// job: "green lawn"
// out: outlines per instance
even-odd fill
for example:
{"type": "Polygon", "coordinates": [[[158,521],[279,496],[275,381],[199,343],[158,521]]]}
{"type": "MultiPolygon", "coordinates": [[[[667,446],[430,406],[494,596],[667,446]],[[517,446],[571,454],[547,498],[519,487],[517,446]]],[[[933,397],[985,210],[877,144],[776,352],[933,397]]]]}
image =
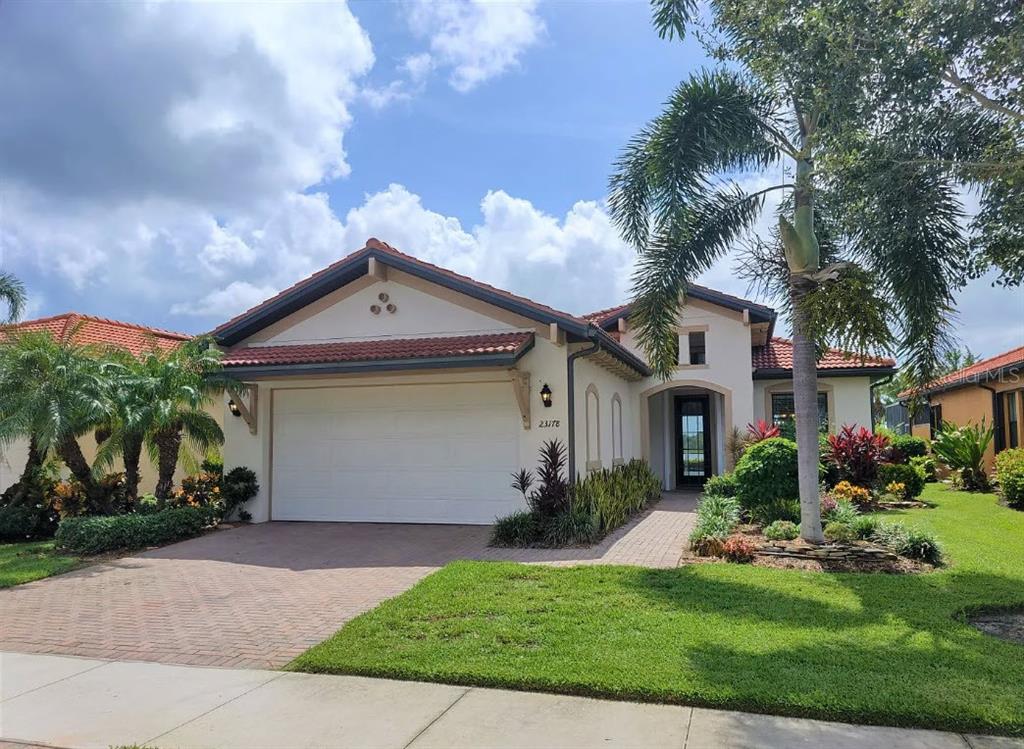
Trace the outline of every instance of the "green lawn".
{"type": "Polygon", "coordinates": [[[289,666],[292,670],[370,675],[721,707],[860,722],[1024,734],[1024,646],[991,638],[960,622],[961,611],[982,605],[1024,605],[1024,514],[998,506],[993,496],[956,493],[931,484],[924,495],[939,507],[902,513],[902,521],[932,529],[943,543],[952,566],[937,573],[907,576],[810,573],[725,564],[692,565],[673,570],[597,566],[562,569],[501,563],[461,562],[448,565],[406,593],[353,620],[330,639],[306,652],[289,666]]]}
{"type": "Polygon", "coordinates": [[[77,565],[79,561],[76,557],[58,555],[54,550],[52,541],[39,541],[35,542],[4,543],[0,544],[0,589],[35,580],[68,571],[77,565]]]}

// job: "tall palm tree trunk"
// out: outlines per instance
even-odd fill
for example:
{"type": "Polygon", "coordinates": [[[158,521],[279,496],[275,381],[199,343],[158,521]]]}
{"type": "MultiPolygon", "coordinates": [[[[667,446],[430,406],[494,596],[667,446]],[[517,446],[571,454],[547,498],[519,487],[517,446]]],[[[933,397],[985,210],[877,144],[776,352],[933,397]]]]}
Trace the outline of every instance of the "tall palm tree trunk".
{"type": "Polygon", "coordinates": [[[86,489],[87,493],[91,495],[95,486],[90,465],[86,459],[76,438],[72,436],[68,436],[57,445],[57,453],[66,465],[73,476],[86,489]]]}
{"type": "Polygon", "coordinates": [[[182,438],[182,431],[179,427],[161,431],[154,437],[158,450],[158,480],[155,490],[156,495],[161,501],[170,498],[173,487],[173,479],[177,464],[182,438]]]}
{"type": "Polygon", "coordinates": [[[28,445],[28,453],[25,467],[19,480],[19,484],[26,484],[30,480],[32,475],[37,469],[41,467],[44,461],[44,454],[39,450],[37,441],[34,435],[30,435],[28,445]]]}
{"type": "Polygon", "coordinates": [[[819,470],[820,452],[817,398],[817,354],[813,340],[805,334],[804,320],[799,311],[799,302],[805,292],[800,288],[802,279],[794,278],[791,283],[793,318],[793,385],[796,420],[796,437],[798,452],[798,481],[801,510],[801,536],[808,541],[819,543],[824,540],[821,526],[819,488],[819,470]]]}
{"type": "Polygon", "coordinates": [[[140,463],[144,437],[140,434],[126,437],[122,446],[122,455],[125,471],[126,490],[130,501],[134,503],[138,497],[138,487],[140,480],[140,463]]]}

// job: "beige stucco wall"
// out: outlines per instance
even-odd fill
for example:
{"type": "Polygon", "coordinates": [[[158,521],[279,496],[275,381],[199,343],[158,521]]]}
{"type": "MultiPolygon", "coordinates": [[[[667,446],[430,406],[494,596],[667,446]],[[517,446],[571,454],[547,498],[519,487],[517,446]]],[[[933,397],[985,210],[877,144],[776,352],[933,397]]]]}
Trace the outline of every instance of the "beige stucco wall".
{"type": "MultiPolygon", "coordinates": [[[[870,395],[871,378],[867,377],[818,377],[819,392],[825,392],[828,398],[830,431],[834,432],[845,425],[861,426],[871,429],[873,425],[871,414],[870,395]]],[[[774,393],[792,392],[792,379],[787,379],[781,380],[756,380],[753,384],[754,391],[755,419],[771,420],[771,406],[770,395],[774,393]]]]}
{"type": "MultiPolygon", "coordinates": [[[[994,417],[991,391],[973,385],[930,396],[929,401],[932,406],[941,406],[943,422],[963,426],[969,424],[979,425],[984,421],[986,425],[992,425],[994,417]]],[[[993,470],[995,451],[994,439],[985,452],[985,470],[993,470]]],[[[930,433],[929,425],[923,425],[914,433],[927,438],[930,433]]],[[[1014,388],[1007,386],[996,389],[1000,391],[1014,388]]]]}

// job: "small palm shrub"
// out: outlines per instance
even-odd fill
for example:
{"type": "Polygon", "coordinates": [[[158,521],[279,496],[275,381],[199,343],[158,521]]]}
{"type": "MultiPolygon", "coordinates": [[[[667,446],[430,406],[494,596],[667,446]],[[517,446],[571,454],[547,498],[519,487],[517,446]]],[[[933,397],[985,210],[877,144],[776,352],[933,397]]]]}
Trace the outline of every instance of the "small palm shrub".
{"type": "Polygon", "coordinates": [[[961,427],[946,423],[932,442],[932,451],[939,461],[958,473],[960,486],[966,491],[989,491],[989,481],[984,469],[984,456],[994,436],[994,428],[983,423],[979,426],[969,424],[961,427]]]}
{"type": "Polygon", "coordinates": [[[925,457],[928,453],[928,444],[926,440],[920,437],[909,435],[897,435],[890,438],[890,461],[898,463],[907,463],[916,457],[925,457]]]}
{"type": "Polygon", "coordinates": [[[748,537],[742,534],[737,533],[730,536],[725,540],[722,549],[722,555],[726,560],[736,563],[748,563],[753,560],[757,549],[756,543],[748,537]]]}
{"type": "Polygon", "coordinates": [[[838,468],[838,478],[860,487],[869,487],[875,483],[878,465],[888,459],[889,439],[883,435],[874,433],[863,427],[856,429],[849,425],[844,425],[838,434],[829,435],[826,459],[838,468]]]}
{"type": "Polygon", "coordinates": [[[497,519],[493,527],[490,542],[491,546],[508,547],[526,547],[535,543],[540,539],[542,532],[541,525],[535,512],[523,510],[497,519]]]}
{"type": "Polygon", "coordinates": [[[894,464],[883,464],[878,467],[877,484],[880,488],[886,487],[891,483],[903,484],[902,499],[908,500],[919,496],[925,487],[925,474],[912,465],[896,463],[894,464]]]}
{"type": "Polygon", "coordinates": [[[763,531],[763,535],[770,540],[792,540],[798,537],[799,533],[799,526],[791,521],[778,520],[769,524],[763,531]]]}
{"type": "Polygon", "coordinates": [[[797,472],[797,448],[795,442],[779,437],[773,437],[750,446],[745,452],[733,474],[737,485],[737,494],[744,509],[753,517],[762,516],[760,520],[793,519],[788,517],[765,518],[762,510],[781,501],[789,501],[799,495],[797,472]]]}
{"type": "Polygon", "coordinates": [[[1024,509],[1024,448],[1015,448],[1002,451],[996,456],[995,465],[995,473],[998,481],[1000,494],[1006,503],[1010,506],[1017,509],[1024,509]]]}
{"type": "Polygon", "coordinates": [[[709,477],[705,482],[703,488],[703,492],[705,496],[709,495],[718,496],[733,497],[737,496],[739,488],[734,474],[733,473],[709,477]]]}
{"type": "Polygon", "coordinates": [[[823,531],[826,539],[836,542],[843,543],[848,543],[854,541],[857,537],[853,529],[850,525],[836,521],[831,521],[825,524],[823,531]]]}
{"type": "Polygon", "coordinates": [[[925,482],[936,482],[938,478],[937,475],[937,468],[935,459],[929,454],[924,456],[917,456],[910,458],[910,465],[919,470],[925,477],[925,482]]]}

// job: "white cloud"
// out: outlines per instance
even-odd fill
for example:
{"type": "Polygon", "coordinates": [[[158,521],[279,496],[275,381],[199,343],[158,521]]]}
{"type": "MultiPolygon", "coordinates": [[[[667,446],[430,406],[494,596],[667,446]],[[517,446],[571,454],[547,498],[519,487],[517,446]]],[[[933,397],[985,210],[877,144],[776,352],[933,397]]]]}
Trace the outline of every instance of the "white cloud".
{"type": "Polygon", "coordinates": [[[499,75],[518,65],[521,54],[540,40],[545,27],[537,12],[537,0],[414,0],[408,19],[414,32],[429,40],[430,55],[420,54],[406,60],[405,68],[412,77],[421,76],[432,67],[443,67],[449,70],[449,84],[460,92],[469,91],[489,79],[499,75]]]}
{"type": "Polygon", "coordinates": [[[226,320],[238,313],[255,306],[275,293],[274,287],[256,286],[244,281],[234,281],[224,288],[212,291],[194,302],[183,302],[172,305],[171,314],[192,315],[204,317],[217,316],[226,320]]]}

